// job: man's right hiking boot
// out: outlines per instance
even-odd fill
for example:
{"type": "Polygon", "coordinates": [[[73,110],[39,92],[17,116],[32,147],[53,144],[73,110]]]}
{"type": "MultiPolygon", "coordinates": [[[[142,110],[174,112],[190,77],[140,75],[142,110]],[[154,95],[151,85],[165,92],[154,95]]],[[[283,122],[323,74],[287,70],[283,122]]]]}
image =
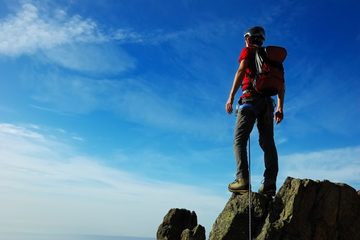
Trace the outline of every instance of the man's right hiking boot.
{"type": "Polygon", "coordinates": [[[242,178],[238,179],[237,179],[233,182],[228,185],[228,189],[230,192],[242,194],[247,193],[249,190],[249,183],[248,179],[242,178]]]}
{"type": "Polygon", "coordinates": [[[276,191],[276,182],[272,181],[263,181],[258,191],[258,193],[269,196],[273,197],[274,195],[275,197],[276,191]]]}

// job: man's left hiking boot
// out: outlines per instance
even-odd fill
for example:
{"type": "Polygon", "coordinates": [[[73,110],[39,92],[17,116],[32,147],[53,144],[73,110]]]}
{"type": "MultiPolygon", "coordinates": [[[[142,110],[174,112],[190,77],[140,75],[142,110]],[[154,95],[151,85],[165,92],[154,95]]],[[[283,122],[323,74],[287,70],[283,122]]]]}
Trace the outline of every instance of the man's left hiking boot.
{"type": "Polygon", "coordinates": [[[238,179],[237,179],[233,182],[228,185],[228,189],[230,192],[242,194],[247,193],[249,190],[249,183],[248,179],[242,178],[238,179]]]}
{"type": "Polygon", "coordinates": [[[272,197],[275,196],[276,192],[276,182],[274,182],[264,181],[261,185],[258,191],[258,193],[268,196],[272,197]]]}

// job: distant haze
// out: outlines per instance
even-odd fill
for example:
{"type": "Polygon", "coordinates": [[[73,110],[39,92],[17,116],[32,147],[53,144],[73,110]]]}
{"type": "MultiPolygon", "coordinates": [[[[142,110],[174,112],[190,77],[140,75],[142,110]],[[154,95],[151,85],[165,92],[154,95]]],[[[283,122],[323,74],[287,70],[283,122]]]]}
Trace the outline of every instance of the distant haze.
{"type": "Polygon", "coordinates": [[[155,238],[132,237],[120,236],[112,236],[90,235],[74,235],[52,234],[46,234],[24,233],[0,233],[0,237],[1,239],[12,240],[155,240],[155,238]]]}

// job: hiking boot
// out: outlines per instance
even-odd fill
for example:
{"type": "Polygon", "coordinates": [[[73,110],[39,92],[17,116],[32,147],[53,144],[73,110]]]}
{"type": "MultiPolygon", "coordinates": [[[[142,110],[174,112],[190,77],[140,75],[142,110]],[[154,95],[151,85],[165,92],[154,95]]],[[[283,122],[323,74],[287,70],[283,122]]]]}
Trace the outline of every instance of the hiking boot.
{"type": "Polygon", "coordinates": [[[258,191],[258,193],[269,196],[275,196],[276,192],[276,182],[272,181],[263,181],[258,191]]]}
{"type": "Polygon", "coordinates": [[[244,194],[242,193],[247,193],[249,190],[249,183],[248,179],[242,178],[238,179],[237,179],[233,182],[228,185],[228,189],[230,192],[244,194]]]}

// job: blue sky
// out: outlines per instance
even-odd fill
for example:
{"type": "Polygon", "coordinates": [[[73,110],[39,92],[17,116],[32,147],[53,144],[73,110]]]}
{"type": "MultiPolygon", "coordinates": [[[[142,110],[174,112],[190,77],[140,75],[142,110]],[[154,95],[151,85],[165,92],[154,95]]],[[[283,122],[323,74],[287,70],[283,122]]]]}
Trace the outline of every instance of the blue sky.
{"type": "MultiPolygon", "coordinates": [[[[356,121],[360,116],[359,77],[360,3],[353,1],[226,1],[181,0],[177,1],[114,0],[72,1],[23,1],[1,0],[0,5],[0,67],[1,71],[0,118],[0,206],[2,214],[0,221],[0,232],[16,232],[119,235],[153,237],[166,212],[172,207],[187,208],[197,212],[199,221],[208,231],[230,195],[226,185],[234,179],[235,163],[232,150],[232,139],[235,116],[226,114],[224,108],[238,63],[237,59],[243,45],[243,32],[250,26],[263,25],[267,33],[267,45],[282,45],[289,51],[285,64],[287,88],[285,103],[285,120],[275,128],[280,165],[278,187],[287,176],[344,182],[360,190],[360,128],[356,121]]],[[[262,178],[263,166],[262,154],[257,144],[256,129],[252,135],[252,169],[253,187],[257,189],[262,178]]]]}

